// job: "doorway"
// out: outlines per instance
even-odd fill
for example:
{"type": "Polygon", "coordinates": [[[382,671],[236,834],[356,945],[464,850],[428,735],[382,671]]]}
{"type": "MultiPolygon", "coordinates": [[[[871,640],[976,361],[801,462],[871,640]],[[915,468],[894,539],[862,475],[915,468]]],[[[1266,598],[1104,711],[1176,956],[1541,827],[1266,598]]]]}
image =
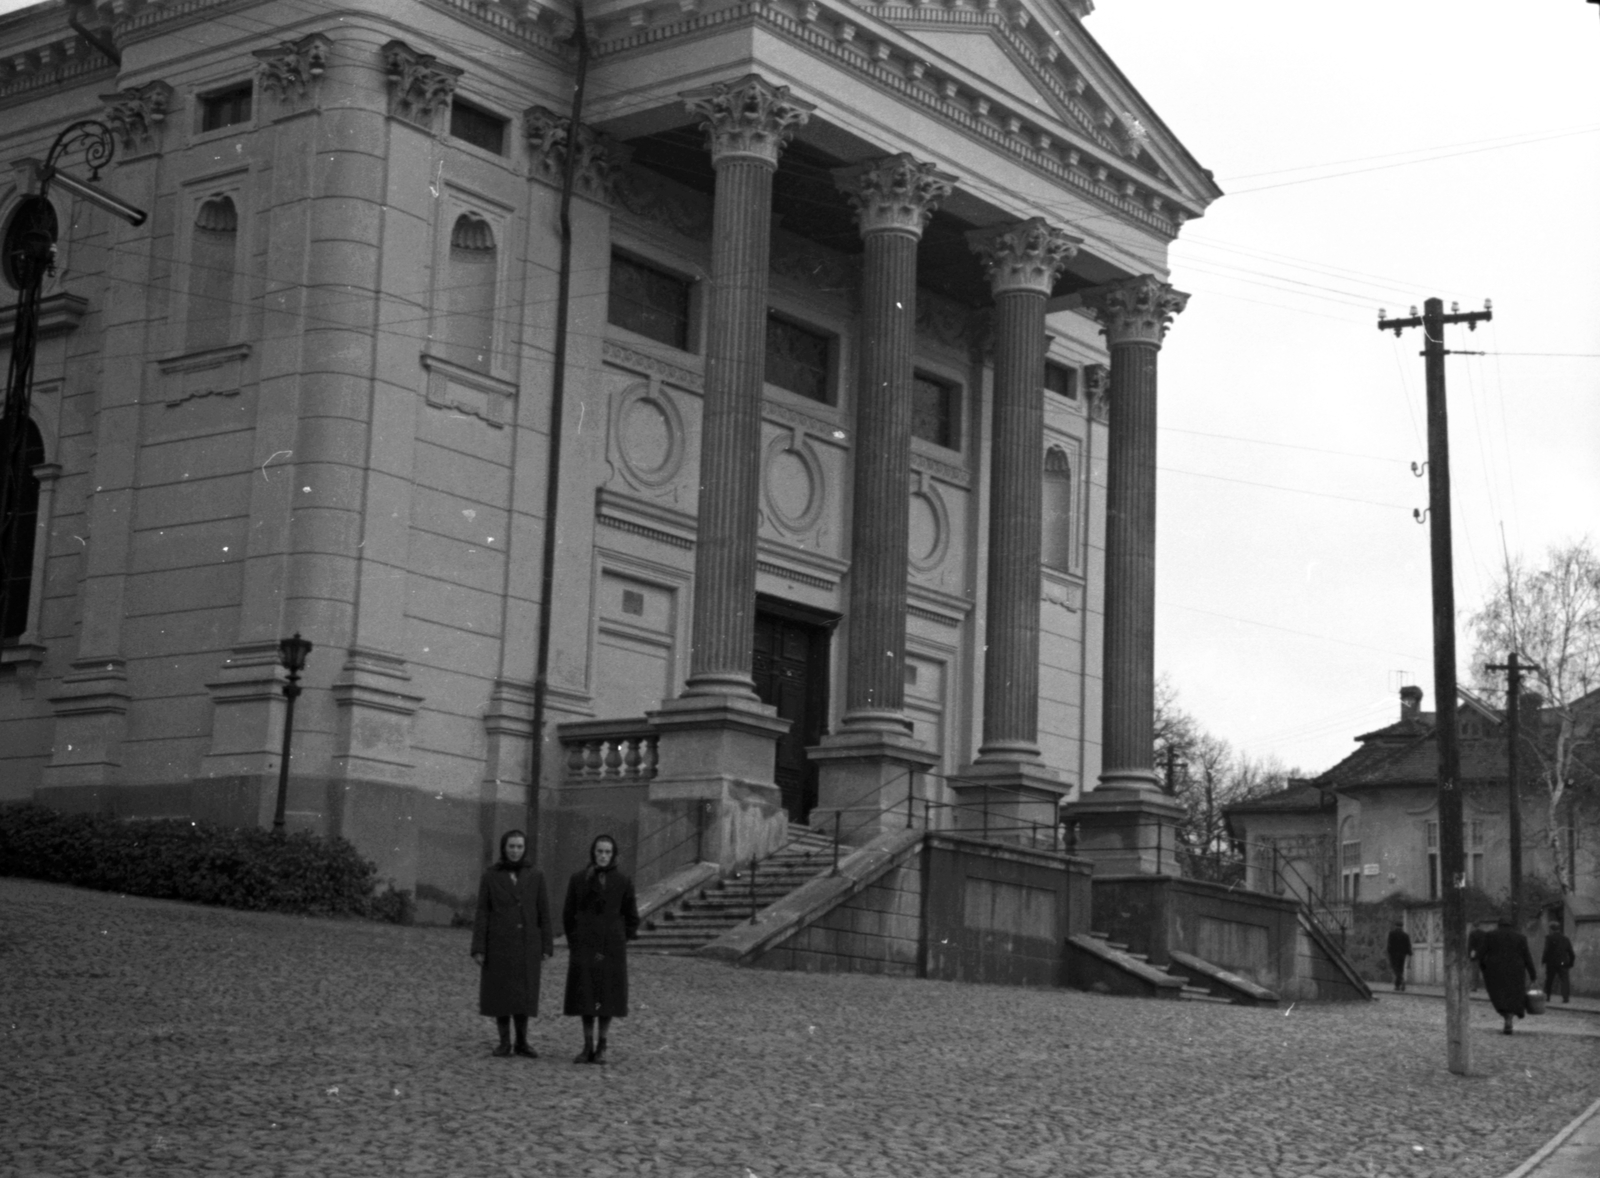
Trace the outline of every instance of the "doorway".
{"type": "Polygon", "coordinates": [[[781,794],[782,803],[791,821],[804,824],[817,801],[817,772],[806,756],[807,747],[817,744],[826,730],[830,639],[835,617],[776,599],[760,597],[757,604],[752,661],[755,690],[762,702],[775,708],[779,717],[790,721],[790,730],[777,742],[775,779],[781,794]]]}

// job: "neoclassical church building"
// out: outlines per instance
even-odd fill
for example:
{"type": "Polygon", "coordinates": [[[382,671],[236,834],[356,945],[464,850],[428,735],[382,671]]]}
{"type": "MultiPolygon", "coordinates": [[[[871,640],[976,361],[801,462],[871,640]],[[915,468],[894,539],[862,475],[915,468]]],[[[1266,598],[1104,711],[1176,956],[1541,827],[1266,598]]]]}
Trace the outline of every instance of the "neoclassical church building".
{"type": "MultiPolygon", "coordinates": [[[[555,877],[582,862],[591,836],[610,829],[644,883],[699,857],[731,865],[775,848],[797,822],[868,833],[890,823],[1054,832],[1058,803],[1152,871],[1135,832],[1167,813],[1150,764],[1158,355],[1187,297],[1166,283],[1168,243],[1220,192],[1089,34],[1091,0],[601,0],[577,11],[564,0],[104,0],[41,4],[0,18],[0,226],[40,190],[40,162],[69,123],[99,120],[116,148],[92,184],[149,214],[136,228],[57,185],[48,188],[59,237],[41,304],[22,500],[34,526],[16,529],[0,662],[0,801],[32,798],[60,809],[271,824],[287,713],[279,640],[297,632],[312,643],[293,719],[286,825],[349,838],[436,920],[465,903],[500,830],[525,825],[555,877]]],[[[8,264],[0,349],[16,334],[8,264]]],[[[89,164],[67,151],[58,168],[89,183],[89,164]]]]}

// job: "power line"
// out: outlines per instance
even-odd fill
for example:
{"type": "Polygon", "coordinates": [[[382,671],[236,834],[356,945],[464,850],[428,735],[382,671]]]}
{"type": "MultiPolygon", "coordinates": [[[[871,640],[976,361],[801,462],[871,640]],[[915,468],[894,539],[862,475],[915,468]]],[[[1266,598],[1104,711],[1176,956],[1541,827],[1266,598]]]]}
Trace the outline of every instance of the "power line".
{"type": "MultiPolygon", "coordinates": [[[[1241,180],[1252,179],[1323,167],[1332,167],[1375,160],[1393,159],[1399,156],[1474,147],[1484,145],[1517,146],[1525,142],[1541,141],[1541,137],[1516,136],[1498,136],[1485,139],[1397,151],[1362,157],[1355,157],[1227,177],[1218,182],[1222,185],[1241,180]]],[[[1581,134],[1600,130],[1600,125],[1591,125],[1566,129],[1555,134],[1581,134]]]]}

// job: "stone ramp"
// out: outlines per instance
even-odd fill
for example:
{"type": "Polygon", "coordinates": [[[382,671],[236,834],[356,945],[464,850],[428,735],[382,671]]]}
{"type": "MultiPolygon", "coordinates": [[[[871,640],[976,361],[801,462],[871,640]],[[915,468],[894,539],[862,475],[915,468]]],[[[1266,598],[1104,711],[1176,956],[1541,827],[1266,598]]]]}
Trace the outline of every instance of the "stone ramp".
{"type": "Polygon", "coordinates": [[[1217,992],[1213,986],[1196,984],[1183,974],[1152,964],[1146,954],[1132,952],[1126,944],[1113,941],[1103,933],[1092,932],[1068,937],[1068,983],[1074,988],[1109,994],[1225,1004],[1243,1004],[1236,996],[1217,992]]]}

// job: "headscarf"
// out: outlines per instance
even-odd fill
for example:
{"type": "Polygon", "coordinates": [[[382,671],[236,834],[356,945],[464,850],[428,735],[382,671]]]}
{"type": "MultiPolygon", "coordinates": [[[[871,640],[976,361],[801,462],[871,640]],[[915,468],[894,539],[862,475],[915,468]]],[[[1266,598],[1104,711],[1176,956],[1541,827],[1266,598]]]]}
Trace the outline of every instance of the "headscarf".
{"type": "Polygon", "coordinates": [[[514,873],[530,867],[526,836],[521,830],[513,829],[503,834],[500,843],[500,854],[494,869],[514,873]],[[522,837],[524,841],[524,850],[521,858],[513,861],[508,858],[507,851],[507,844],[512,837],[522,837]]]}
{"type": "Polygon", "coordinates": [[[591,844],[589,855],[589,863],[585,873],[586,885],[584,896],[585,906],[595,913],[603,913],[605,908],[605,897],[607,878],[617,868],[618,850],[616,840],[608,834],[601,834],[595,838],[591,844]],[[596,849],[601,841],[609,842],[613,850],[610,864],[602,868],[596,861],[596,849]]]}

